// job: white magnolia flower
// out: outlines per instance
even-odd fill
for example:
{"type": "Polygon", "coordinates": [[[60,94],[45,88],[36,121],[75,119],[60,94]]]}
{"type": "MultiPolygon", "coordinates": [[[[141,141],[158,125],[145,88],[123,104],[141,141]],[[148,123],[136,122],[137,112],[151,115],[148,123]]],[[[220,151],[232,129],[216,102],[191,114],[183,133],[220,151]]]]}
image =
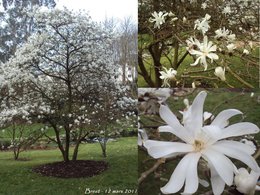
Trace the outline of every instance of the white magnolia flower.
{"type": "Polygon", "coordinates": [[[191,37],[187,39],[186,42],[188,47],[185,48],[189,51],[191,51],[194,47],[195,46],[201,45],[200,44],[199,40],[198,40],[195,38],[191,37]]]}
{"type": "Polygon", "coordinates": [[[163,80],[163,85],[161,86],[169,86],[170,88],[170,84],[169,81],[175,79],[175,77],[177,73],[177,71],[172,68],[169,68],[167,71],[167,68],[163,67],[164,69],[164,71],[159,71],[161,75],[160,78],[161,79],[163,80]]]}
{"type": "Polygon", "coordinates": [[[230,186],[233,184],[234,173],[235,171],[234,165],[228,157],[230,157],[241,161],[247,165],[253,170],[257,171],[259,168],[254,158],[251,156],[255,151],[247,145],[237,141],[225,140],[227,138],[258,133],[260,129],[255,125],[248,122],[241,122],[226,127],[226,121],[233,116],[240,114],[242,114],[239,110],[233,109],[224,110],[217,115],[210,125],[203,126],[203,106],[207,93],[203,91],[196,96],[191,106],[190,117],[182,126],[178,119],[170,110],[167,106],[161,105],[159,112],[161,117],[168,125],[159,127],[159,132],[165,132],[172,133],[184,142],[157,141],[153,140],[146,140],[145,145],[149,154],[154,158],[167,158],[174,157],[181,154],[185,154],[185,155],[176,167],[169,181],[161,190],[165,194],[175,193],[179,191],[185,183],[184,194],[191,194],[197,191],[199,183],[197,168],[199,161],[201,157],[206,160],[211,172],[211,183],[214,194],[221,194],[225,188],[225,183],[230,186]]]}
{"type": "Polygon", "coordinates": [[[210,27],[209,24],[210,21],[209,21],[211,17],[210,15],[206,14],[204,18],[202,19],[197,19],[195,22],[194,30],[195,29],[202,31],[203,35],[208,31],[210,27]]]}
{"type": "Polygon", "coordinates": [[[229,52],[233,52],[234,48],[235,50],[236,48],[235,44],[231,43],[232,44],[229,44],[226,46],[229,52]]]}
{"type": "Polygon", "coordinates": [[[192,82],[192,88],[196,88],[196,86],[195,82],[192,82]]]}
{"type": "Polygon", "coordinates": [[[206,71],[208,65],[206,59],[207,57],[211,59],[211,63],[215,60],[219,59],[218,55],[214,53],[212,53],[216,51],[217,47],[215,44],[213,47],[213,44],[210,40],[208,43],[208,39],[207,36],[204,36],[204,38],[203,43],[197,43],[197,45],[199,49],[199,51],[192,49],[188,52],[193,55],[196,55],[197,57],[196,61],[192,64],[189,65],[194,66],[198,64],[200,62],[204,67],[206,71]]]}
{"type": "Polygon", "coordinates": [[[244,54],[248,55],[249,53],[250,52],[246,49],[244,49],[243,51],[243,55],[244,54]]]}
{"type": "Polygon", "coordinates": [[[173,18],[170,20],[173,22],[177,20],[179,19],[175,16],[175,14],[171,12],[170,12],[169,11],[168,16],[173,18]]]}
{"type": "Polygon", "coordinates": [[[250,97],[254,97],[254,92],[251,92],[250,97]]]}
{"type": "MultiPolygon", "coordinates": [[[[182,124],[188,123],[189,122],[188,120],[192,117],[191,114],[191,106],[189,105],[189,101],[188,99],[184,99],[183,101],[186,107],[184,110],[185,111],[178,111],[183,115],[182,124]]],[[[215,116],[211,113],[206,111],[203,114],[203,120],[204,122],[209,119],[211,118],[212,120],[214,117],[215,116]]]]}
{"type": "Polygon", "coordinates": [[[222,30],[221,28],[216,30],[215,33],[216,33],[215,37],[216,39],[223,38],[224,38],[231,42],[235,40],[236,39],[236,35],[231,33],[233,32],[227,29],[226,30],[224,26],[222,30]]]}
{"type": "Polygon", "coordinates": [[[222,80],[220,81],[225,81],[226,80],[225,75],[225,68],[223,68],[219,66],[215,68],[215,70],[214,74],[222,80]]]}
{"type": "Polygon", "coordinates": [[[230,6],[226,6],[223,10],[222,12],[223,14],[227,14],[231,13],[231,9],[230,6]]]}
{"type": "Polygon", "coordinates": [[[231,42],[235,41],[236,37],[236,35],[235,34],[231,34],[227,36],[227,40],[231,42]]]}
{"type": "Polygon", "coordinates": [[[207,2],[206,4],[205,2],[201,4],[201,8],[205,10],[207,7],[207,2]]]}
{"type": "Polygon", "coordinates": [[[244,168],[239,168],[237,172],[234,179],[234,182],[236,186],[236,188],[239,192],[250,195],[254,195],[257,188],[256,187],[257,182],[260,175],[260,170],[256,171],[252,170],[249,175],[249,172],[244,168]]]}
{"type": "Polygon", "coordinates": [[[227,29],[225,29],[225,26],[222,30],[221,28],[216,30],[215,32],[216,34],[215,38],[223,38],[227,37],[228,33],[229,35],[229,30],[227,29]]]}
{"type": "Polygon", "coordinates": [[[182,21],[183,19],[183,23],[186,23],[187,22],[187,18],[185,17],[183,17],[182,21]]]}
{"type": "Polygon", "coordinates": [[[174,17],[176,15],[174,13],[170,11],[168,14],[169,17],[174,17]]]}
{"type": "Polygon", "coordinates": [[[155,22],[154,27],[155,28],[161,29],[160,28],[160,26],[165,23],[165,17],[169,14],[167,13],[163,13],[161,10],[158,14],[156,11],[153,13],[152,14],[153,18],[151,18],[148,20],[152,23],[155,22]]]}

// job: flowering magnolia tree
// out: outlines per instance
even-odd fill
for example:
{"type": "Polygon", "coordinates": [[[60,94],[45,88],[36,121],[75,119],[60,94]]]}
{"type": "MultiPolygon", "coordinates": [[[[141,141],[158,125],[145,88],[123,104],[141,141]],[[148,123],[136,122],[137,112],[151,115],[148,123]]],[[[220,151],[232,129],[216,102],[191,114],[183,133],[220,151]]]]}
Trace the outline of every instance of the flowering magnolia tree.
{"type": "MultiPolygon", "coordinates": [[[[156,132],[149,131],[145,131],[144,126],[139,127],[139,149],[148,153],[148,155],[157,160],[153,166],[141,173],[139,180],[139,186],[148,178],[152,179],[149,175],[154,172],[155,174],[154,178],[160,177],[163,182],[163,186],[159,190],[164,194],[170,194],[179,193],[183,187],[183,194],[193,194],[197,192],[199,185],[203,186],[209,191],[205,194],[212,193],[217,195],[223,193],[234,194],[238,191],[247,194],[254,194],[256,190],[260,189],[257,183],[260,173],[260,169],[256,160],[259,155],[259,151],[257,151],[256,140],[251,137],[259,133],[259,127],[251,122],[235,122],[231,119],[243,114],[242,112],[236,109],[227,109],[222,111],[215,115],[209,112],[205,112],[203,108],[207,93],[204,91],[199,92],[190,106],[188,99],[184,99],[185,109],[181,111],[182,119],[179,119],[177,113],[173,113],[167,105],[160,104],[159,115],[163,122],[157,121],[161,124],[156,132]],[[166,170],[170,171],[169,178],[163,178],[166,170]]],[[[243,93],[230,99],[241,97],[243,93]]],[[[141,171],[146,166],[142,163],[141,171]]],[[[142,162],[148,163],[148,161],[144,160],[142,162]]]]}
{"type": "Polygon", "coordinates": [[[139,75],[139,85],[143,86],[158,87],[162,86],[208,87],[239,87],[241,86],[251,88],[259,86],[259,58],[257,53],[259,52],[259,19],[258,15],[259,11],[259,5],[258,1],[238,0],[227,1],[223,0],[210,1],[206,0],[187,0],[175,1],[167,0],[162,2],[154,0],[143,0],[139,2],[139,40],[138,53],[139,75]]]}
{"type": "Polygon", "coordinates": [[[1,90],[8,94],[2,97],[2,103],[6,104],[9,109],[9,96],[13,96],[13,101],[27,107],[25,119],[32,122],[43,123],[47,128],[51,127],[55,133],[55,138],[45,135],[57,144],[62,154],[64,161],[70,161],[69,154],[72,138],[75,145],[72,157],[73,161],[77,159],[78,149],[82,139],[86,137],[90,131],[96,131],[107,127],[107,125],[128,115],[133,113],[133,107],[135,103],[129,91],[129,86],[124,86],[118,80],[118,65],[113,62],[111,52],[109,49],[113,39],[113,35],[105,30],[97,24],[91,21],[91,18],[85,13],[78,13],[72,12],[66,9],[62,10],[42,10],[37,8],[31,14],[34,19],[37,31],[29,37],[27,42],[18,49],[14,57],[1,66],[1,76],[4,81],[1,85],[1,90]]]}
{"type": "Polygon", "coordinates": [[[11,97],[7,97],[9,98],[8,103],[8,105],[6,105],[7,101],[3,101],[1,105],[0,120],[1,121],[0,128],[2,129],[1,133],[4,138],[10,139],[10,144],[2,145],[2,149],[10,149],[13,151],[14,159],[17,160],[19,159],[20,153],[28,149],[43,136],[44,132],[44,129],[34,129],[36,130],[30,129],[29,131],[29,127],[31,123],[31,121],[27,118],[28,116],[28,112],[27,108],[29,108],[25,105],[21,105],[17,101],[13,102],[11,97]],[[19,105],[15,105],[15,103],[18,103],[19,105]]]}

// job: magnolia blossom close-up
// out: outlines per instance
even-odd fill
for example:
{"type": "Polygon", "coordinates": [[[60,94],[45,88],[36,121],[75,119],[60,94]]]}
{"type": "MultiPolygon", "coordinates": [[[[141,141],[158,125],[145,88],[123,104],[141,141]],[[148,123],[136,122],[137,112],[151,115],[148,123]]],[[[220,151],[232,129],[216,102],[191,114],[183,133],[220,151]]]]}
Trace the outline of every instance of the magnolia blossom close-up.
{"type": "Polygon", "coordinates": [[[201,179],[198,175],[198,166],[202,163],[206,163],[210,170],[210,178],[212,190],[215,195],[222,194],[226,185],[230,186],[234,184],[234,176],[237,172],[237,170],[231,159],[235,159],[240,161],[249,167],[253,172],[259,172],[259,167],[252,155],[255,151],[251,146],[240,142],[231,140],[231,138],[251,134],[255,134],[259,132],[259,128],[255,124],[248,122],[241,122],[229,125],[227,121],[233,116],[242,114],[243,113],[236,109],[228,109],[221,112],[212,120],[211,124],[204,125],[204,116],[203,107],[207,94],[205,91],[201,91],[195,98],[193,102],[185,112],[184,110],[185,119],[182,125],[176,117],[167,106],[161,105],[159,110],[160,116],[166,123],[167,125],[159,127],[159,132],[162,133],[164,132],[171,133],[180,139],[180,142],[149,140],[145,141],[144,145],[147,149],[149,155],[156,159],[163,158],[172,158],[180,155],[184,155],[173,172],[167,184],[161,188],[162,193],[167,194],[177,193],[184,185],[184,194],[192,194],[197,192],[201,179]]]}
{"type": "Polygon", "coordinates": [[[215,45],[210,41],[208,43],[208,39],[207,36],[204,36],[203,43],[197,43],[199,42],[195,40],[194,43],[196,43],[198,48],[199,48],[199,51],[194,49],[189,50],[189,53],[192,55],[196,55],[197,58],[195,62],[189,65],[193,66],[197,65],[199,62],[204,66],[204,70],[207,70],[208,65],[207,62],[206,58],[208,57],[210,59],[212,64],[213,60],[218,60],[219,58],[217,54],[216,54],[212,52],[216,52],[217,46],[215,45]]]}

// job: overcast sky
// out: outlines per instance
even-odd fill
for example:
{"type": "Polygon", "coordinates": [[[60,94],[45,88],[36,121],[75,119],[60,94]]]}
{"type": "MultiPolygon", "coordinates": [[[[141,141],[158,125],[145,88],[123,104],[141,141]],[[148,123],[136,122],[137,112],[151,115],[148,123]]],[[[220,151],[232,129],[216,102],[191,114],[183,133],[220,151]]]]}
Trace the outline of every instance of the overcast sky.
{"type": "Polygon", "coordinates": [[[75,10],[84,9],[89,12],[89,13],[93,20],[98,21],[103,21],[106,17],[110,18],[112,17],[122,19],[126,17],[131,16],[136,22],[137,20],[137,6],[138,0],[56,0],[56,6],[57,8],[61,8],[64,6],[68,7],[67,8],[75,10]]]}

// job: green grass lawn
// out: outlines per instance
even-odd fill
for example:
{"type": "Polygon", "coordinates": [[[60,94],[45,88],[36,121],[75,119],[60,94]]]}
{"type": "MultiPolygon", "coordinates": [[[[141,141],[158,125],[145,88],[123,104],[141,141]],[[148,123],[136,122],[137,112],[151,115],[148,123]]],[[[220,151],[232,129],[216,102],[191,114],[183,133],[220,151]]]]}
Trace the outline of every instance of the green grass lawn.
{"type": "MultiPolygon", "coordinates": [[[[254,90],[254,96],[250,98],[251,92],[232,92],[228,89],[207,89],[208,94],[204,106],[204,111],[212,112],[216,116],[220,112],[225,109],[237,109],[243,112],[243,117],[239,116],[234,117],[230,120],[230,124],[236,123],[242,121],[247,122],[251,122],[255,124],[260,128],[260,122],[259,118],[260,114],[260,90],[254,90]]],[[[175,160],[165,164],[161,165],[155,174],[150,174],[139,187],[139,194],[148,194],[155,195],[160,193],[160,187],[164,186],[167,182],[174,170],[179,160],[175,160]]],[[[191,104],[195,97],[198,93],[199,89],[196,90],[196,91],[189,95],[185,97],[179,97],[177,98],[171,97],[166,101],[173,113],[181,120],[182,115],[178,112],[186,107],[183,103],[184,98],[188,98],[191,104]]],[[[153,166],[156,160],[149,156],[143,150],[139,149],[138,155],[139,157],[139,175],[153,166]]],[[[147,116],[144,115],[140,117],[144,125],[148,126],[150,125],[154,126],[159,125],[157,126],[163,125],[155,122],[156,121],[161,121],[160,116],[147,116]],[[152,117],[152,121],[148,118],[152,117]]],[[[171,134],[165,133],[160,133],[160,140],[169,140],[175,137],[171,134]]],[[[211,187],[205,188],[200,185],[199,191],[195,194],[200,194],[210,190],[211,187]]],[[[150,137],[150,139],[154,139],[154,129],[146,129],[146,130],[150,137]]],[[[259,147],[260,143],[260,132],[255,137],[259,147]]],[[[243,165],[237,162],[236,160],[232,159],[237,165],[243,165]]],[[[258,164],[260,164],[260,158],[257,159],[258,164]]]]}
{"type": "MultiPolygon", "coordinates": [[[[16,126],[17,131],[15,132],[19,132],[19,128],[23,128],[24,129],[23,133],[23,137],[27,137],[31,132],[36,131],[40,131],[42,127],[43,129],[45,126],[43,124],[39,123],[33,123],[35,124],[30,124],[20,125],[16,126]]],[[[1,128],[0,131],[0,141],[1,139],[6,140],[10,140],[12,137],[12,126],[8,126],[10,127],[1,128]]],[[[49,136],[55,136],[55,132],[54,132],[53,128],[49,127],[46,131],[45,133],[49,136]]],[[[15,133],[17,134],[19,133],[15,133]]]]}
{"type": "MultiPolygon", "coordinates": [[[[14,161],[11,152],[0,152],[0,181],[1,185],[0,190],[0,194],[7,195],[55,195],[73,195],[84,194],[86,188],[89,188],[93,190],[101,190],[103,191],[108,189],[115,190],[137,190],[137,184],[137,137],[128,137],[126,138],[120,138],[115,142],[109,142],[107,148],[107,158],[103,158],[100,146],[98,143],[92,144],[82,144],[79,149],[79,160],[104,160],[108,162],[109,166],[108,170],[105,171],[99,175],[90,178],[70,179],[64,179],[42,176],[32,172],[32,167],[43,164],[62,160],[62,158],[59,150],[41,150],[27,151],[21,154],[21,158],[28,158],[30,161],[14,161]]],[[[135,193],[127,193],[130,194],[137,194],[135,193]]]]}

